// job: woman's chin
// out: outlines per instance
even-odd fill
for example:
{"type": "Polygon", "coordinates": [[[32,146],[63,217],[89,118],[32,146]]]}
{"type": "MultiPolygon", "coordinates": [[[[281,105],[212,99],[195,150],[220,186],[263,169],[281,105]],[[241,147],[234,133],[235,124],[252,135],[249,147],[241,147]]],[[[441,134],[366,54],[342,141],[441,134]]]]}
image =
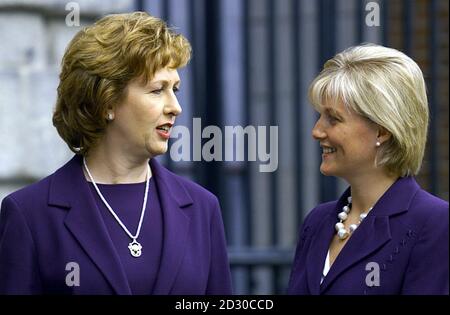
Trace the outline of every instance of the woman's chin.
{"type": "Polygon", "coordinates": [[[320,172],[324,175],[327,176],[331,176],[335,175],[333,171],[328,167],[322,165],[320,168],[320,172]]]}
{"type": "Polygon", "coordinates": [[[152,146],[147,145],[147,151],[151,157],[156,157],[154,156],[162,155],[166,153],[168,149],[168,147],[167,143],[165,144],[159,144],[156,146],[152,145],[152,146]]]}

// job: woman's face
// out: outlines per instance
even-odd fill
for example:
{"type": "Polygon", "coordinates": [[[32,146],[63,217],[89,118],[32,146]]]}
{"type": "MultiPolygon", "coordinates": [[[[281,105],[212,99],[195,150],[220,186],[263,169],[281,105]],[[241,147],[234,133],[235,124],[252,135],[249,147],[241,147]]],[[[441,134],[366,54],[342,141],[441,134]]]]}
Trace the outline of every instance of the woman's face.
{"type": "Polygon", "coordinates": [[[119,141],[120,145],[129,153],[133,153],[150,158],[165,153],[167,150],[170,133],[176,117],[180,114],[182,110],[175,95],[179,88],[180,80],[177,69],[164,68],[157,71],[152,80],[145,84],[140,80],[133,80],[127,85],[126,96],[122,103],[117,106],[114,111],[114,118],[108,127],[107,131],[115,140],[119,141]]]}
{"type": "Polygon", "coordinates": [[[378,130],[377,126],[373,123],[349,109],[345,108],[343,102],[337,102],[332,106],[325,104],[320,111],[320,118],[316,123],[312,131],[312,135],[315,140],[319,141],[322,149],[322,162],[319,170],[325,175],[338,176],[345,179],[351,178],[372,170],[375,168],[376,146],[378,130]]]}

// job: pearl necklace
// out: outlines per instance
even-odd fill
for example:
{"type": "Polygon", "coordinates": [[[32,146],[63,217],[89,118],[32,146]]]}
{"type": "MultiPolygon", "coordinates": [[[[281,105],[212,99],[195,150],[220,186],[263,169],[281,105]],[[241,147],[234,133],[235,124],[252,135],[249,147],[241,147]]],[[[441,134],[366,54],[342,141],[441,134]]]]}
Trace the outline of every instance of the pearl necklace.
{"type": "Polygon", "coordinates": [[[124,224],[113,210],[100,191],[91,174],[87,166],[85,158],[83,160],[84,166],[89,177],[99,196],[109,211],[118,223],[127,234],[133,241],[129,243],[128,249],[130,250],[130,254],[134,257],[140,257],[142,253],[142,245],[136,240],[139,236],[144,216],[147,203],[147,199],[149,187],[150,171],[150,167],[151,166],[147,165],[147,172],[146,185],[143,204],[136,234],[132,235],[124,224]]]}
{"type": "Polygon", "coordinates": [[[359,217],[359,222],[356,224],[351,224],[349,228],[349,230],[345,229],[343,222],[348,218],[348,214],[350,213],[351,209],[352,197],[350,196],[346,199],[348,200],[348,204],[342,208],[343,211],[338,214],[338,216],[339,222],[335,224],[335,228],[337,232],[338,237],[342,240],[346,239],[350,234],[354,232],[372,209],[374,207],[370,207],[367,211],[368,212],[361,213],[359,217]]]}

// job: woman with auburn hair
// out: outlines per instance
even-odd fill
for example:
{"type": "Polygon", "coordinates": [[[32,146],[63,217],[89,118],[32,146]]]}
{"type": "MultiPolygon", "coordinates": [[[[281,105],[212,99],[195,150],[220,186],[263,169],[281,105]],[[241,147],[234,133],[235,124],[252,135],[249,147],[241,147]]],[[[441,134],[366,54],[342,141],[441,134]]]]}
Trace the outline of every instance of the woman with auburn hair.
{"type": "Polygon", "coordinates": [[[308,214],[301,229],[288,288],[288,294],[376,295],[381,294],[449,294],[449,207],[448,203],[424,191],[413,177],[419,172],[424,154],[429,118],[425,83],[421,70],[413,60],[397,50],[376,45],[367,44],[347,49],[326,62],[322,71],[311,84],[309,92],[310,101],[320,116],[312,131],[313,138],[318,141],[322,149],[322,161],[319,169],[324,175],[341,177],[351,185],[338,200],[319,205],[308,214]]]}
{"type": "Polygon", "coordinates": [[[190,58],[191,48],[186,38],[173,32],[162,20],[141,12],[127,14],[109,15],[79,32],[70,43],[63,58],[53,123],[59,134],[75,154],[72,159],[53,174],[6,197],[2,202],[0,222],[0,293],[5,294],[176,294],[180,295],[231,294],[231,280],[224,231],[219,204],[215,196],[195,183],[174,174],[159,164],[154,157],[166,152],[171,129],[181,111],[176,95],[180,87],[180,79],[177,69],[186,65],[190,58]]]}

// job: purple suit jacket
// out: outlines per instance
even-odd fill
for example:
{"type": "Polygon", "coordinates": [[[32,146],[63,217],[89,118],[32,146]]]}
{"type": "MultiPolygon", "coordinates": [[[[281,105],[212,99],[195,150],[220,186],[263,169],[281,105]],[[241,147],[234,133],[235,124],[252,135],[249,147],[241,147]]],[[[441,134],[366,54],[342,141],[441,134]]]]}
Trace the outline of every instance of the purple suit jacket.
{"type": "Polygon", "coordinates": [[[330,243],[335,233],[334,225],[337,221],[337,215],[345,204],[350,192],[349,188],[338,201],[322,204],[313,209],[304,221],[300,234],[288,288],[288,294],[314,295],[323,294],[347,295],[416,294],[449,294],[449,207],[448,203],[422,190],[412,177],[405,177],[397,180],[380,199],[343,248],[322,283],[320,283],[325,260],[330,243]],[[378,263],[379,270],[379,282],[374,281],[377,267],[370,262],[378,263]],[[366,276],[370,280],[366,285],[366,276]]]}
{"type": "MultiPolygon", "coordinates": [[[[0,215],[0,294],[43,294],[47,293],[64,294],[132,294],[123,268],[99,212],[95,211],[96,205],[82,171],[81,157],[75,156],[68,163],[51,175],[38,182],[11,194],[3,200],[0,215]],[[66,270],[66,265],[70,262],[77,262],[80,272],[80,286],[66,286],[66,277],[71,269],[66,270]]],[[[231,280],[224,231],[218,199],[202,187],[172,173],[160,165],[156,160],[152,159],[150,164],[161,202],[164,225],[164,234],[160,268],[154,287],[154,295],[176,295],[231,294],[231,280]]]]}

